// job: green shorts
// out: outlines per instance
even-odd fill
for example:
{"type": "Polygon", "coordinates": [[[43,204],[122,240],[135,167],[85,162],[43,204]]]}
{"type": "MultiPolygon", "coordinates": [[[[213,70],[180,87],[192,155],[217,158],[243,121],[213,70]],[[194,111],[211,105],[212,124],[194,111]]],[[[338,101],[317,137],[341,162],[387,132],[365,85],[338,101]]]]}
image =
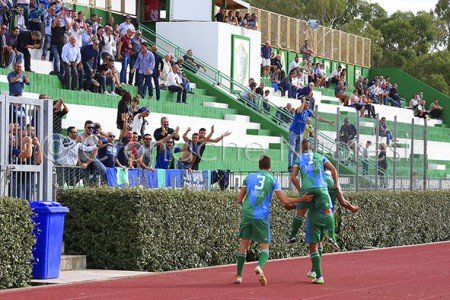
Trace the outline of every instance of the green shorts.
{"type": "Polygon", "coordinates": [[[305,235],[305,241],[308,243],[318,243],[322,240],[325,235],[326,231],[326,227],[322,225],[319,225],[312,223],[310,218],[308,218],[306,222],[305,235]]]}
{"type": "Polygon", "coordinates": [[[307,189],[308,194],[313,195],[314,197],[312,202],[310,203],[314,203],[315,207],[320,210],[327,209],[331,209],[332,205],[329,193],[327,188],[314,188],[312,189],[307,189]]]}
{"type": "Polygon", "coordinates": [[[269,219],[256,220],[251,218],[247,218],[243,217],[240,222],[239,235],[239,239],[245,239],[252,240],[258,243],[270,243],[271,241],[270,226],[269,219]]]}

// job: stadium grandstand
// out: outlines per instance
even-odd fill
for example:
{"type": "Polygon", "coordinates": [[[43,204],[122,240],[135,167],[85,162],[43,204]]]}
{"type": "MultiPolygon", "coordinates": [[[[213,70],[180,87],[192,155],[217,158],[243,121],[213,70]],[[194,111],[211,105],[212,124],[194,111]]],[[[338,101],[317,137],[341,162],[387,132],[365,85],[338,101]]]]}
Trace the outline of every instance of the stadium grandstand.
{"type": "Polygon", "coordinates": [[[346,191],[405,191],[450,189],[450,97],[398,68],[372,68],[372,43],[370,39],[320,25],[317,20],[300,20],[251,6],[242,0],[86,1],[31,1],[31,4],[0,0],[1,15],[0,108],[0,196],[32,200],[56,199],[57,193],[75,189],[114,187],[141,187],[151,189],[237,190],[248,175],[258,170],[258,162],[263,154],[271,158],[270,173],[279,181],[282,191],[294,190],[290,172],[300,151],[300,140],[308,139],[314,150],[328,159],[337,169],[340,187],[346,191]]]}

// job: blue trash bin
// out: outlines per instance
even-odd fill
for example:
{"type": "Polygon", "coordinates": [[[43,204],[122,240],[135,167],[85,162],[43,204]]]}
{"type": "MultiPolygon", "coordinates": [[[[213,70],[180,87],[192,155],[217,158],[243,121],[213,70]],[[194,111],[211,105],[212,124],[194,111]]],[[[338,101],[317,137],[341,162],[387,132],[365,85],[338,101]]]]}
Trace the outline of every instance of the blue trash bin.
{"type": "Polygon", "coordinates": [[[33,219],[35,226],[33,233],[36,239],[36,243],[33,248],[33,258],[34,256],[32,275],[33,279],[46,279],[57,278],[59,277],[63,236],[65,214],[69,212],[69,209],[56,202],[36,201],[30,201],[30,206],[34,214],[33,219]]]}

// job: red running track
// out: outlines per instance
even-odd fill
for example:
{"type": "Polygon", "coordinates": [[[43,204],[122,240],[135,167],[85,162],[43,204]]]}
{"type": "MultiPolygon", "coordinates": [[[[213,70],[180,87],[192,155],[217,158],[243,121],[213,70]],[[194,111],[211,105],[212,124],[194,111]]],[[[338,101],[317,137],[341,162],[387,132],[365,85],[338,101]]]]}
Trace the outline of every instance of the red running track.
{"type": "Polygon", "coordinates": [[[34,300],[45,299],[160,299],[332,299],[450,299],[450,242],[342,253],[323,256],[324,285],[313,285],[305,275],[310,267],[309,257],[269,261],[265,268],[268,284],[264,287],[260,286],[254,271],[255,263],[246,264],[244,271],[244,282],[240,285],[233,284],[235,265],[162,273],[104,281],[25,288],[0,292],[0,299],[30,299],[34,300]]]}

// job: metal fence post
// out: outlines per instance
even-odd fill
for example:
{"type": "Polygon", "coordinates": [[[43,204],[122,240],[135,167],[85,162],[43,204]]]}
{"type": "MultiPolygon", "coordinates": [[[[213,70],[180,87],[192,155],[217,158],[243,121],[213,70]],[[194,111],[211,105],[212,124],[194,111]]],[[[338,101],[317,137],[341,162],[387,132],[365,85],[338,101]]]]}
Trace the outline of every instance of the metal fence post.
{"type": "Polygon", "coordinates": [[[314,152],[317,152],[318,150],[318,123],[318,105],[315,105],[314,112],[315,123],[314,132],[314,152]]]}
{"type": "Polygon", "coordinates": [[[424,139],[423,137],[424,143],[424,149],[423,168],[423,190],[426,190],[427,186],[428,161],[427,152],[427,136],[428,132],[427,125],[427,120],[428,119],[424,118],[424,133],[423,131],[424,139]]]}
{"type": "Polygon", "coordinates": [[[377,112],[376,117],[376,125],[375,123],[376,128],[376,132],[375,151],[376,160],[375,177],[375,190],[378,190],[378,184],[379,176],[378,178],[379,165],[379,161],[378,157],[379,153],[379,115],[377,112]]]}
{"type": "Polygon", "coordinates": [[[340,114],[340,107],[337,107],[336,118],[336,162],[336,169],[339,174],[340,164],[340,156],[339,152],[340,148],[339,137],[339,132],[340,114]]]}
{"type": "Polygon", "coordinates": [[[410,157],[410,190],[411,192],[414,188],[414,147],[414,125],[415,121],[413,117],[412,119],[411,128],[411,138],[410,157]]]}
{"type": "Polygon", "coordinates": [[[393,165],[393,191],[397,190],[396,189],[396,167],[397,161],[396,163],[397,157],[397,146],[396,142],[397,138],[397,115],[395,115],[394,118],[394,127],[393,132],[394,130],[393,137],[394,141],[393,146],[394,150],[393,165]]]}
{"type": "Polygon", "coordinates": [[[355,190],[358,191],[359,189],[359,165],[360,145],[360,127],[359,129],[360,118],[359,113],[357,113],[356,124],[356,133],[357,131],[356,139],[356,143],[354,147],[355,155],[355,164],[356,170],[354,183],[355,185],[355,190]]]}

